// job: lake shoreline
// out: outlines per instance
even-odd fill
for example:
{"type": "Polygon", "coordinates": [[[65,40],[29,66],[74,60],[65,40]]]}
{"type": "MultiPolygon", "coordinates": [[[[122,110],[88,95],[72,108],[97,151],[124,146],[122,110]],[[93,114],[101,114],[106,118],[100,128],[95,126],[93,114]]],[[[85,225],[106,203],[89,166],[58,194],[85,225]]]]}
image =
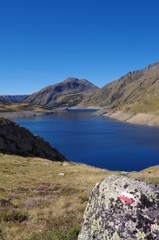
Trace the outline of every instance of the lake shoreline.
{"type": "Polygon", "coordinates": [[[98,110],[96,111],[103,109],[100,107],[91,106],[89,107],[85,107],[81,106],[81,107],[76,106],[78,107],[74,107],[66,108],[68,107],[61,108],[57,108],[53,110],[49,110],[37,111],[33,110],[35,111],[27,110],[29,111],[12,111],[4,112],[0,112],[0,116],[6,118],[10,119],[11,120],[18,118],[29,118],[45,116],[51,116],[60,114],[68,110],[98,110]]]}
{"type": "Polygon", "coordinates": [[[92,110],[66,110],[56,115],[25,119],[17,119],[15,123],[27,128],[35,135],[39,135],[60,151],[68,159],[73,162],[82,163],[100,168],[105,168],[111,170],[128,171],[139,171],[150,166],[158,164],[159,154],[159,147],[158,143],[159,133],[159,129],[157,128],[125,123],[109,119],[102,116],[94,116],[92,110]]]}
{"type": "Polygon", "coordinates": [[[0,116],[12,120],[16,118],[27,118],[46,116],[51,115],[49,116],[57,114],[55,111],[51,111],[47,110],[45,111],[27,111],[11,112],[0,112],[0,116]]]}
{"type": "Polygon", "coordinates": [[[95,110],[95,114],[94,112],[93,115],[108,117],[108,118],[127,123],[140,125],[144,125],[154,127],[159,127],[159,115],[155,114],[145,113],[137,113],[127,112],[119,110],[106,109],[106,108],[98,106],[91,106],[87,107],[83,106],[74,106],[76,107],[62,108],[58,108],[54,110],[34,111],[26,111],[0,112],[0,116],[12,120],[18,118],[29,118],[45,116],[51,116],[60,114],[68,110],[95,110]]]}
{"type": "Polygon", "coordinates": [[[141,125],[149,126],[154,127],[159,127],[159,115],[155,114],[145,113],[137,113],[127,112],[119,110],[118,111],[114,110],[106,109],[103,108],[95,113],[95,115],[99,115],[107,117],[111,119],[115,119],[115,120],[127,123],[141,125]]]}
{"type": "Polygon", "coordinates": [[[102,110],[103,108],[104,107],[96,106],[88,106],[90,107],[82,106],[77,106],[73,107],[69,107],[68,110],[102,110]]]}

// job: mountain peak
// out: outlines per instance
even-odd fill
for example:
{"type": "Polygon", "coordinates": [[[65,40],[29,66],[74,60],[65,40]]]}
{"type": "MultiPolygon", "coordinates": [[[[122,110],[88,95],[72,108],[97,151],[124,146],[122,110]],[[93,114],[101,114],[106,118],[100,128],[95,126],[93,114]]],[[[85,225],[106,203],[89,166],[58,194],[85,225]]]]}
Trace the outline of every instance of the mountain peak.
{"type": "Polygon", "coordinates": [[[77,78],[73,77],[69,77],[67,78],[62,82],[64,83],[68,82],[81,81],[77,78]]]}
{"type": "Polygon", "coordinates": [[[36,104],[61,107],[61,106],[66,107],[71,106],[75,106],[79,104],[89,95],[89,96],[95,92],[95,91],[99,88],[85,79],[79,80],[78,78],[72,77],[68,77],[62,82],[44,88],[38,92],[31,95],[24,101],[28,103],[36,104]]]}

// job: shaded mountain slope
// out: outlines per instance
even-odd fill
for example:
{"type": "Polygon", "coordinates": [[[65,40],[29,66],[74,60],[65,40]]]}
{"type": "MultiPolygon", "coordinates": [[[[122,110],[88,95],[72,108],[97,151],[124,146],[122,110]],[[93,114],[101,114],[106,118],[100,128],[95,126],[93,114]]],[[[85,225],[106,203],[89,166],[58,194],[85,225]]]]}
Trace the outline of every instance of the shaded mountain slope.
{"type": "Polygon", "coordinates": [[[56,149],[51,147],[49,143],[45,141],[41,138],[39,136],[35,136],[27,129],[18,125],[11,121],[7,119],[0,117],[0,152],[15,154],[18,154],[28,156],[35,156],[43,158],[45,158],[56,161],[62,161],[66,160],[64,156],[57,151],[56,149]]]}
{"type": "Polygon", "coordinates": [[[90,95],[95,92],[98,88],[94,85],[88,81],[84,79],[80,80],[76,78],[67,78],[66,80],[57,84],[46,87],[39,91],[31,95],[24,100],[24,102],[33,104],[37,104],[49,106],[60,106],[58,107],[67,106],[74,106],[79,104],[89,95],[90,95]]]}

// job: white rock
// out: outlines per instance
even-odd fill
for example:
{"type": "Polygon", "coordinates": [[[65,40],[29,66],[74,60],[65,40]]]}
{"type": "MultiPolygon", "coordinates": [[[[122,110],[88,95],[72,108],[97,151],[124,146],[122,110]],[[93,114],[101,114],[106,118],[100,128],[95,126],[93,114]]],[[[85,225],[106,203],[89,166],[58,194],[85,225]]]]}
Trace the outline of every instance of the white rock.
{"type": "Polygon", "coordinates": [[[57,175],[61,176],[64,176],[64,173],[60,173],[57,175]]]}
{"type": "Polygon", "coordinates": [[[64,166],[69,166],[70,164],[68,162],[64,162],[63,165],[64,166]]]}

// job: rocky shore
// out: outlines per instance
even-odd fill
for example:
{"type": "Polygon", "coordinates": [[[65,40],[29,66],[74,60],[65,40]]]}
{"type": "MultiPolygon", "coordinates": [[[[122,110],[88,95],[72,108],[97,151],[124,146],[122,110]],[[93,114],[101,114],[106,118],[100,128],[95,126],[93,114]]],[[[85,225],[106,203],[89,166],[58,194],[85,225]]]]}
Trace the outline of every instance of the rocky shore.
{"type": "Polygon", "coordinates": [[[13,112],[0,112],[0,116],[6,118],[10,119],[21,118],[35,117],[44,116],[50,115],[54,115],[58,112],[47,110],[43,111],[23,111],[15,112],[17,111],[13,112]]]}
{"type": "Polygon", "coordinates": [[[94,114],[99,115],[101,115],[117,120],[129,123],[138,124],[140,124],[152,126],[159,126],[159,115],[155,114],[147,113],[135,113],[123,111],[115,110],[105,109],[103,109],[98,111],[94,114]]]}

